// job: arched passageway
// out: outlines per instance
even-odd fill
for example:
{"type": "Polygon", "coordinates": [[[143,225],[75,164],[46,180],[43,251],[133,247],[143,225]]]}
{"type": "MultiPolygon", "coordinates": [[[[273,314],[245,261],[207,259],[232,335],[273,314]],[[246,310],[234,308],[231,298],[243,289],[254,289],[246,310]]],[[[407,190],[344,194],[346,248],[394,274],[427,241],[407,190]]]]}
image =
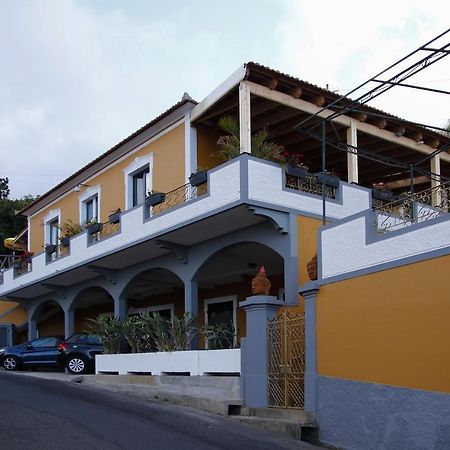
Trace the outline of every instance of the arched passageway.
{"type": "MultiPolygon", "coordinates": [[[[284,260],[276,251],[263,244],[251,242],[245,242],[226,247],[209,257],[202,265],[196,273],[195,278],[198,284],[199,322],[201,326],[210,325],[226,327],[235,333],[234,345],[239,345],[239,339],[246,336],[245,321],[245,312],[239,307],[239,303],[252,295],[251,286],[251,281],[263,265],[271,284],[270,295],[282,298],[284,285],[284,260]]],[[[205,339],[200,339],[200,347],[209,347],[205,339]]]]}

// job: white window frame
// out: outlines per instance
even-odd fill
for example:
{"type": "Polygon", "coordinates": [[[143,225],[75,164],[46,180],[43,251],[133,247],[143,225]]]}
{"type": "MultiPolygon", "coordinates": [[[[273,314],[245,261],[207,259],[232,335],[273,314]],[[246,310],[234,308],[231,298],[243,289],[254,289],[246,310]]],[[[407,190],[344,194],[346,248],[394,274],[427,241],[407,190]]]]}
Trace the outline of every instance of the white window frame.
{"type": "Polygon", "coordinates": [[[163,304],[165,305],[161,305],[142,307],[130,307],[128,310],[128,314],[141,314],[151,312],[155,312],[169,309],[171,312],[171,321],[173,320],[174,316],[174,311],[175,309],[174,304],[163,304]]]}
{"type": "Polygon", "coordinates": [[[86,221],[86,203],[93,198],[94,200],[94,211],[96,208],[97,214],[97,221],[101,223],[101,187],[102,186],[98,185],[93,187],[88,187],[79,197],[79,213],[80,225],[84,225],[86,221]]]}
{"type": "Polygon", "coordinates": [[[123,170],[124,174],[125,194],[126,209],[129,209],[133,207],[133,176],[148,167],[148,172],[146,176],[146,186],[148,191],[152,190],[153,157],[153,152],[148,154],[140,157],[135,158],[133,162],[123,170]]]}
{"type": "MultiPolygon", "coordinates": [[[[232,295],[228,296],[214,298],[204,299],[204,321],[205,325],[208,325],[208,305],[212,304],[228,302],[233,301],[233,326],[236,333],[237,333],[237,295],[232,295]]],[[[206,338],[205,341],[205,349],[209,348],[207,347],[208,343],[206,338]]]]}
{"type": "MultiPolygon", "coordinates": [[[[51,210],[48,212],[44,218],[44,244],[49,244],[50,242],[51,231],[50,230],[50,223],[56,220],[54,219],[57,219],[59,226],[61,223],[61,210],[59,209],[54,209],[56,210],[51,210]]],[[[58,239],[60,235],[59,229],[58,232],[58,239]]]]}

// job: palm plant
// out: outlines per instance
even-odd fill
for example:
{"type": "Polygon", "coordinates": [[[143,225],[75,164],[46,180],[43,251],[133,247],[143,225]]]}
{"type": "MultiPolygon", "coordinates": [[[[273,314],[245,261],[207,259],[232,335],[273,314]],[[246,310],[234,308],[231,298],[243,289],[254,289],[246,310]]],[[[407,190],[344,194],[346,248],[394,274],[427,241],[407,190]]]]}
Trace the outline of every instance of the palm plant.
{"type": "Polygon", "coordinates": [[[97,334],[104,347],[104,352],[107,354],[115,354],[120,353],[123,340],[123,322],[116,318],[102,313],[97,319],[86,319],[89,321],[88,328],[96,334],[97,334]]]}
{"type": "MultiPolygon", "coordinates": [[[[221,118],[218,123],[219,127],[228,133],[228,135],[220,136],[217,142],[219,148],[218,155],[221,160],[226,161],[234,158],[240,155],[240,130],[238,121],[234,116],[228,115],[221,118]]],[[[267,131],[263,129],[255,133],[251,137],[251,154],[255,157],[276,162],[283,162],[284,158],[280,155],[284,148],[277,144],[267,140],[269,135],[267,131]]]]}

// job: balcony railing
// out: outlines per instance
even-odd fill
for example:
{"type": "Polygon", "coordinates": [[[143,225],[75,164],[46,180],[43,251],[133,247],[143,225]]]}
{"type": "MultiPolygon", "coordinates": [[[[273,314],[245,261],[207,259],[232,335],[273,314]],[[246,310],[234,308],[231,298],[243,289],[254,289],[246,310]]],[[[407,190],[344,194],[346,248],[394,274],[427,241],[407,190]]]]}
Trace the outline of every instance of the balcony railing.
{"type": "Polygon", "coordinates": [[[28,272],[32,271],[32,257],[30,256],[18,256],[14,258],[13,263],[14,277],[16,277],[28,272]]]}
{"type": "Polygon", "coordinates": [[[48,245],[46,246],[46,250],[47,262],[53,261],[62,257],[68,256],[70,253],[70,246],[68,245],[63,245],[60,243],[56,245],[48,245]]]}
{"type": "MultiPolygon", "coordinates": [[[[292,189],[297,190],[308,193],[322,196],[322,183],[319,181],[317,176],[313,174],[308,174],[303,178],[298,177],[286,174],[286,187],[292,189]]],[[[325,185],[325,196],[328,198],[335,198],[336,189],[333,187],[325,185]]]]}
{"type": "Polygon", "coordinates": [[[121,225],[120,221],[118,222],[112,223],[109,221],[102,223],[98,224],[99,226],[99,230],[90,234],[88,227],[88,238],[90,243],[98,242],[106,238],[115,234],[119,233],[121,229],[121,225]]]}
{"type": "Polygon", "coordinates": [[[14,255],[0,255],[0,284],[4,283],[3,282],[3,272],[11,267],[13,264],[14,255]]]}
{"type": "Polygon", "coordinates": [[[187,202],[203,195],[207,193],[207,184],[205,183],[198,186],[193,186],[188,183],[169,192],[165,194],[164,201],[154,206],[150,207],[150,216],[154,216],[183,204],[187,202]]]}
{"type": "Polygon", "coordinates": [[[375,219],[375,225],[377,232],[381,233],[396,230],[429,220],[436,218],[449,212],[450,200],[450,184],[446,183],[421,192],[413,195],[407,195],[388,203],[374,205],[375,219]]]}

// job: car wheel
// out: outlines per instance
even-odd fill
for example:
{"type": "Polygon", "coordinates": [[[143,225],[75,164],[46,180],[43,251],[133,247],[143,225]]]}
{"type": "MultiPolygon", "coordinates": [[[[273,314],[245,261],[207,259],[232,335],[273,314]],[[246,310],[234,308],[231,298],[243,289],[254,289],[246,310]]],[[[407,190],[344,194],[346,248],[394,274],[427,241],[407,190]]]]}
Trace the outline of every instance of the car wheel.
{"type": "Polygon", "coordinates": [[[87,372],[88,368],[88,364],[86,359],[80,356],[71,356],[66,362],[66,368],[70,374],[83,374],[87,372]]]}
{"type": "Polygon", "coordinates": [[[19,359],[14,356],[6,356],[4,359],[3,363],[3,367],[7,370],[10,371],[14,371],[19,369],[20,367],[20,363],[19,359]]]}

